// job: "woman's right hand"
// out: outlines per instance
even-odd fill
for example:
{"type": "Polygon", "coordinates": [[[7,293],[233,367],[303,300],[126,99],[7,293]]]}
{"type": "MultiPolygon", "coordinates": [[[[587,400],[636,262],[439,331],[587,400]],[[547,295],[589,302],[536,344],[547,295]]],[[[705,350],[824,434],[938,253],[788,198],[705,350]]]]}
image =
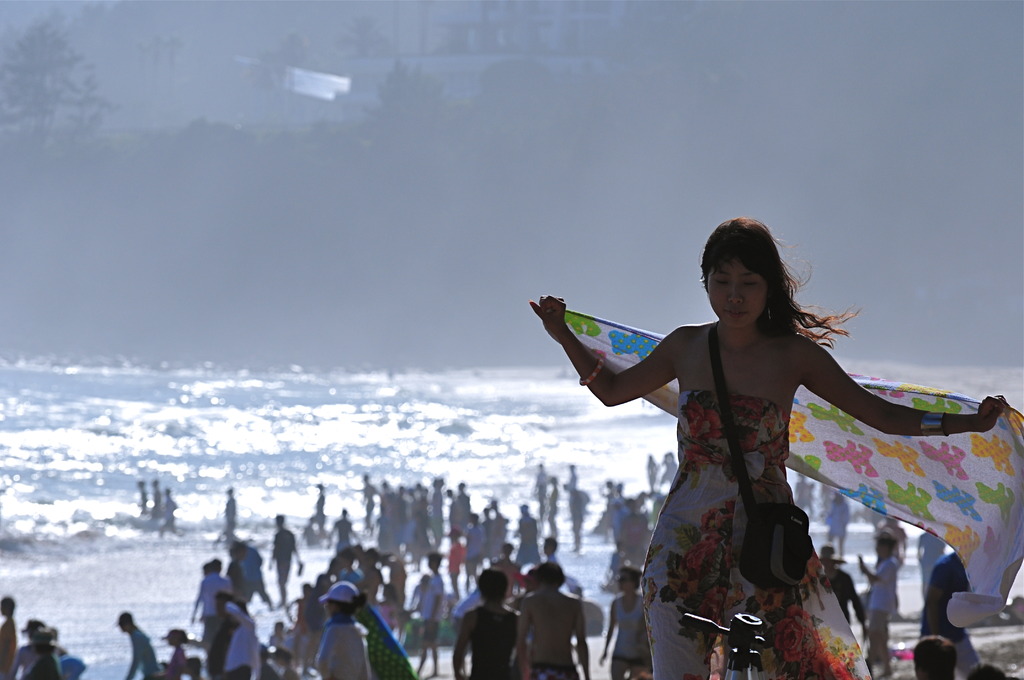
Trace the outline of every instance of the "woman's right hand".
{"type": "Polygon", "coordinates": [[[555,341],[561,343],[559,335],[564,333],[567,327],[565,321],[566,304],[563,298],[549,296],[541,296],[538,302],[530,301],[530,305],[541,320],[546,331],[555,341]]]}

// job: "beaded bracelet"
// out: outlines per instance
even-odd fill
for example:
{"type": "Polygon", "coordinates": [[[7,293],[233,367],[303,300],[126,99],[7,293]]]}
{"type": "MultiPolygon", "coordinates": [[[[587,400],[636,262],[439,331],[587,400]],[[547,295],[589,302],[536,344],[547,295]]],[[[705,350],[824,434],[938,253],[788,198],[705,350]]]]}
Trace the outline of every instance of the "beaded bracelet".
{"type": "Polygon", "coordinates": [[[605,360],[603,356],[598,356],[596,365],[592,372],[585,378],[581,378],[579,382],[580,386],[588,386],[598,375],[604,367],[605,360]]]}
{"type": "Polygon", "coordinates": [[[921,436],[947,436],[944,424],[944,413],[927,412],[922,416],[921,425],[921,436]]]}

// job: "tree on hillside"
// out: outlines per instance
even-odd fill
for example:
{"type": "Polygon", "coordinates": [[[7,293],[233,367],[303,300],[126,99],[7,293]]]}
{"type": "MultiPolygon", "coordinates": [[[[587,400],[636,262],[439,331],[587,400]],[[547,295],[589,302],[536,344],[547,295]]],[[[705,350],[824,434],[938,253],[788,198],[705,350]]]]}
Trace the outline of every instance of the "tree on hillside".
{"type": "Polygon", "coordinates": [[[443,85],[439,80],[423,73],[419,67],[410,67],[402,62],[396,62],[394,67],[378,90],[379,105],[368,110],[368,123],[380,136],[387,137],[397,133],[409,133],[417,136],[432,133],[447,114],[448,105],[444,96],[443,85]]]}
{"type": "Polygon", "coordinates": [[[0,123],[20,131],[39,144],[45,143],[59,124],[63,123],[75,134],[97,128],[110,105],[97,94],[98,87],[91,68],[71,46],[59,18],[53,17],[33,23],[4,50],[0,71],[0,123]]]}

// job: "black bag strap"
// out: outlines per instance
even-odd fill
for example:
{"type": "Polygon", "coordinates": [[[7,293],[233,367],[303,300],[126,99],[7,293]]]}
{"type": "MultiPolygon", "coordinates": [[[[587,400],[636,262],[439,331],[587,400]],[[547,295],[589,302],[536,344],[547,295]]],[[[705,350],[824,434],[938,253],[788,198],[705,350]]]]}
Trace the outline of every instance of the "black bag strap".
{"type": "Polygon", "coordinates": [[[739,444],[732,416],[732,412],[723,372],[719,348],[717,329],[717,323],[710,328],[708,338],[709,348],[717,398],[724,431],[730,449],[733,472],[737,479],[742,500],[748,517],[755,517],[757,504],[753,494],[748,472],[739,444]]]}

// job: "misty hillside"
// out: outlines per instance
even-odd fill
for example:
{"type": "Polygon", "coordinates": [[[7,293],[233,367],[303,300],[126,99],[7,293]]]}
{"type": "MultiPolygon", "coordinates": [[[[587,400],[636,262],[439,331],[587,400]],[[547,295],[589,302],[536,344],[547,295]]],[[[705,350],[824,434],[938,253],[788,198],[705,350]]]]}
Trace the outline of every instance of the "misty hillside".
{"type": "Polygon", "coordinates": [[[0,139],[0,356],[66,354],[178,361],[402,367],[550,364],[561,360],[526,304],[545,292],[563,295],[573,308],[661,332],[711,318],[699,281],[699,249],[718,222],[745,213],[763,220],[792,248],[786,257],[813,276],[800,298],[806,303],[862,310],[837,350],[842,356],[918,363],[1016,365],[1024,364],[1024,273],[1023,5],[1016,3],[605,3],[593,14],[530,18],[525,3],[506,3],[524,15],[477,16],[478,2],[175,2],[53,3],[53,14],[29,15],[0,2],[0,111],[6,111],[0,139]],[[41,80],[4,90],[3,68],[17,62],[19,41],[38,21],[51,21],[80,60],[76,78],[93,77],[91,123],[69,108],[44,121],[16,116],[11,103],[41,80]],[[280,77],[287,67],[352,78],[352,91],[331,101],[295,94],[280,77]]]}

